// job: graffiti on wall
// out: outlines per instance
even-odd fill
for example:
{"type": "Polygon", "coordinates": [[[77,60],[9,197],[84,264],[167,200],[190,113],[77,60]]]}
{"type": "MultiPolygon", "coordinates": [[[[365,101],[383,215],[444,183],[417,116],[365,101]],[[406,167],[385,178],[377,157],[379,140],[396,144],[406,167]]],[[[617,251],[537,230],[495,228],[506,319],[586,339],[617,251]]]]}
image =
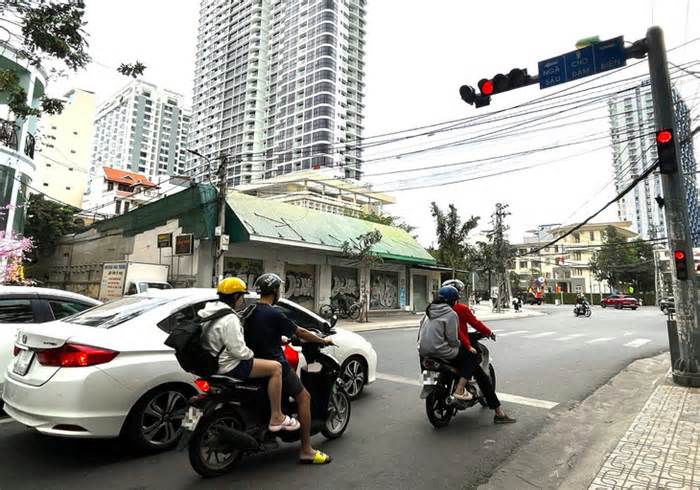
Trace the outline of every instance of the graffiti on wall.
{"type": "Polygon", "coordinates": [[[338,304],[339,300],[343,299],[347,304],[351,304],[359,300],[360,294],[360,290],[358,282],[358,270],[353,268],[343,267],[332,267],[331,301],[334,305],[338,304]]]}
{"type": "Polygon", "coordinates": [[[315,289],[314,279],[315,275],[315,270],[314,266],[288,266],[286,267],[285,282],[285,297],[307,308],[314,309],[315,289]]]}
{"type": "Polygon", "coordinates": [[[399,276],[397,272],[379,271],[371,271],[370,309],[395,309],[399,308],[399,276]]]}
{"type": "Polygon", "coordinates": [[[249,289],[252,289],[256,279],[263,273],[263,261],[229,257],[224,257],[224,277],[238,277],[245,281],[249,289]]]}

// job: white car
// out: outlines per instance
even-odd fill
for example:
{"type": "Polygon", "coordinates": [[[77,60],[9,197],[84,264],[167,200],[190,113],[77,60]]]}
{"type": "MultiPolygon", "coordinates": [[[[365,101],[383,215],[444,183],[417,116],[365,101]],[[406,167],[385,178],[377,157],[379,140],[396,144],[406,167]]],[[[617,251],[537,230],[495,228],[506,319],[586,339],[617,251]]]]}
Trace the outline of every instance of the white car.
{"type": "Polygon", "coordinates": [[[17,329],[21,327],[49,322],[61,319],[100,304],[101,302],[79,294],[54,289],[14,286],[0,286],[0,400],[4,378],[4,372],[11,360],[17,329]]]}
{"type": "MultiPolygon", "coordinates": [[[[7,370],[5,389],[5,411],[14,419],[45,434],[78,438],[105,438],[123,436],[139,449],[148,451],[172,447],[178,440],[189,397],[195,394],[194,377],[180,368],[171,349],[163,344],[174,322],[195,318],[196,312],[207,302],[216,298],[215,290],[208,289],[172,289],[126,297],[54,323],[20,329],[16,337],[15,356],[7,370]]],[[[334,339],[339,346],[326,347],[346,367],[357,366],[366,382],[374,381],[376,369],[376,354],[370,343],[358,335],[338,329],[334,339]]],[[[330,329],[330,325],[318,316],[289,301],[283,300],[277,306],[303,327],[330,329]]]]}

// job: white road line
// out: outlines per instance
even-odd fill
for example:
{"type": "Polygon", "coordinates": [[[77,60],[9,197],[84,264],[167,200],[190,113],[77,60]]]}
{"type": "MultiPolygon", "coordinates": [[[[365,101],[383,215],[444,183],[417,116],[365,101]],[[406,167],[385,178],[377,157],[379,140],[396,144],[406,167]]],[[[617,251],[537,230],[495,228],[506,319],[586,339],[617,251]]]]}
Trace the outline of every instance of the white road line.
{"type": "Polygon", "coordinates": [[[572,334],[568,335],[554,340],[561,341],[566,341],[571,340],[575,338],[583,337],[585,335],[583,334],[572,334]]]}
{"type": "Polygon", "coordinates": [[[652,341],[649,339],[639,338],[625,344],[623,345],[626,347],[638,348],[652,341]]]}
{"type": "Polygon", "coordinates": [[[491,331],[495,333],[499,332],[503,332],[505,330],[503,329],[491,329],[491,331]]]}
{"type": "MultiPolygon", "coordinates": [[[[558,405],[558,403],[550,401],[531,398],[499,392],[497,395],[501,401],[534,407],[538,408],[551,409],[558,405]]],[[[403,384],[415,386],[421,386],[422,384],[419,380],[402,376],[385,373],[376,373],[377,379],[403,384]]]]}
{"type": "Polygon", "coordinates": [[[557,332],[551,331],[549,332],[544,332],[532,335],[526,336],[523,338],[534,339],[549,336],[557,334],[557,332]]]}
{"type": "Polygon", "coordinates": [[[529,333],[529,331],[527,330],[520,330],[518,331],[512,331],[500,334],[498,337],[503,337],[513,335],[517,335],[525,333],[529,333]]]}
{"type": "Polygon", "coordinates": [[[15,422],[13,418],[7,417],[8,418],[4,418],[0,419],[0,425],[15,422]]]}
{"type": "Polygon", "coordinates": [[[605,342],[616,339],[613,337],[600,337],[602,338],[598,338],[587,341],[584,343],[590,344],[602,342],[605,342]]]}
{"type": "Polygon", "coordinates": [[[634,332],[632,331],[627,331],[623,333],[623,336],[629,336],[634,335],[634,332]]]}

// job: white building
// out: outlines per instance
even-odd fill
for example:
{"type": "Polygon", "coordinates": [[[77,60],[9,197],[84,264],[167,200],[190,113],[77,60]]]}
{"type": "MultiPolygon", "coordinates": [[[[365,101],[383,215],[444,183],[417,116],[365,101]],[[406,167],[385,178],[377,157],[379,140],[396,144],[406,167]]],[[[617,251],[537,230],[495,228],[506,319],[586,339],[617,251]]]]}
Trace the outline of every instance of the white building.
{"type": "MultiPolygon", "coordinates": [[[[657,160],[653,102],[649,83],[646,79],[633,91],[615,97],[609,103],[609,107],[616,192],[620,192],[657,160]]],[[[658,196],[663,197],[660,173],[653,173],[618,202],[618,220],[632,222],[632,228],[642,239],[651,239],[667,237],[664,212],[654,199],[658,196]]],[[[686,193],[691,229],[699,235],[695,238],[700,240],[700,215],[698,211],[696,166],[692,150],[692,139],[681,145],[681,166],[685,175],[686,193]]],[[[690,111],[674,90],[674,98],[676,113],[677,137],[679,141],[686,139],[690,131],[690,111]]]]}
{"type": "Polygon", "coordinates": [[[37,159],[38,165],[38,177],[37,187],[48,196],[78,208],[82,206],[83,195],[88,181],[88,173],[90,166],[96,98],[94,93],[79,89],[74,89],[65,94],[63,111],[59,114],[47,116],[42,120],[40,152],[37,159]]]}
{"type": "MultiPolygon", "coordinates": [[[[229,0],[201,0],[193,104],[193,120],[189,147],[210,158],[229,157],[227,182],[234,186],[299,170],[336,168],[341,177],[360,178],[361,151],[354,146],[361,141],[363,119],[365,0],[281,0],[277,1],[229,0]]],[[[199,176],[207,162],[192,158],[188,165],[192,176],[199,176]]]]}
{"type": "MultiPolygon", "coordinates": [[[[84,202],[84,209],[92,212],[95,219],[103,219],[123,214],[144,204],[155,201],[162,196],[158,186],[152,182],[144,175],[124,170],[107,167],[101,167],[91,180],[90,185],[86,193],[89,199],[84,202]]],[[[85,212],[86,217],[90,217],[90,212],[85,212]]]]}
{"type": "MultiPolygon", "coordinates": [[[[186,142],[190,119],[190,112],[183,107],[183,96],[179,94],[139,80],[134,80],[105,102],[99,105],[96,114],[90,173],[90,178],[96,175],[100,178],[100,169],[104,166],[122,169],[142,174],[152,180],[161,175],[178,175],[183,173],[185,169],[186,142]]],[[[86,195],[85,202],[90,201],[90,197],[86,195]]]]}
{"type": "MultiPolygon", "coordinates": [[[[34,115],[27,118],[18,117],[11,111],[3,99],[0,103],[0,235],[19,235],[23,233],[26,214],[25,206],[28,198],[28,186],[34,186],[36,177],[35,148],[35,137],[37,126],[37,119],[34,115]]],[[[17,74],[21,86],[27,94],[26,104],[33,108],[40,107],[47,81],[46,72],[28,62],[26,58],[21,57],[16,49],[4,42],[0,42],[2,49],[0,56],[0,70],[12,70],[17,74]]]]}

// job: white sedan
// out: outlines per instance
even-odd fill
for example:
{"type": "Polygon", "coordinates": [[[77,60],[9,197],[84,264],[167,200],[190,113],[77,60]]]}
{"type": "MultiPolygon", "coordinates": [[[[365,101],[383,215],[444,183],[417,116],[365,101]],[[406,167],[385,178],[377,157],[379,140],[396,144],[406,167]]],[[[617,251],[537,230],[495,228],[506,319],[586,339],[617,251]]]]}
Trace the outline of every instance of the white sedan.
{"type": "Polygon", "coordinates": [[[4,372],[12,357],[13,346],[18,328],[58,320],[100,304],[101,302],[79,294],[55,289],[15,286],[0,286],[0,400],[4,378],[4,372]]]}
{"type": "MultiPolygon", "coordinates": [[[[78,438],[103,438],[123,436],[139,449],[148,451],[170,448],[177,443],[189,397],[196,394],[193,376],[181,370],[171,349],[163,343],[174,322],[194,320],[197,311],[217,296],[212,289],[176,289],[126,297],[57,322],[20,329],[17,334],[14,358],[7,370],[4,396],[6,412],[14,419],[45,434],[78,438]]],[[[338,329],[334,339],[339,346],[328,348],[345,368],[357,361],[367,383],[374,380],[376,368],[376,354],[370,343],[358,335],[338,329]]],[[[282,300],[277,306],[303,327],[328,329],[330,325],[319,317],[292,302],[282,300]]]]}

